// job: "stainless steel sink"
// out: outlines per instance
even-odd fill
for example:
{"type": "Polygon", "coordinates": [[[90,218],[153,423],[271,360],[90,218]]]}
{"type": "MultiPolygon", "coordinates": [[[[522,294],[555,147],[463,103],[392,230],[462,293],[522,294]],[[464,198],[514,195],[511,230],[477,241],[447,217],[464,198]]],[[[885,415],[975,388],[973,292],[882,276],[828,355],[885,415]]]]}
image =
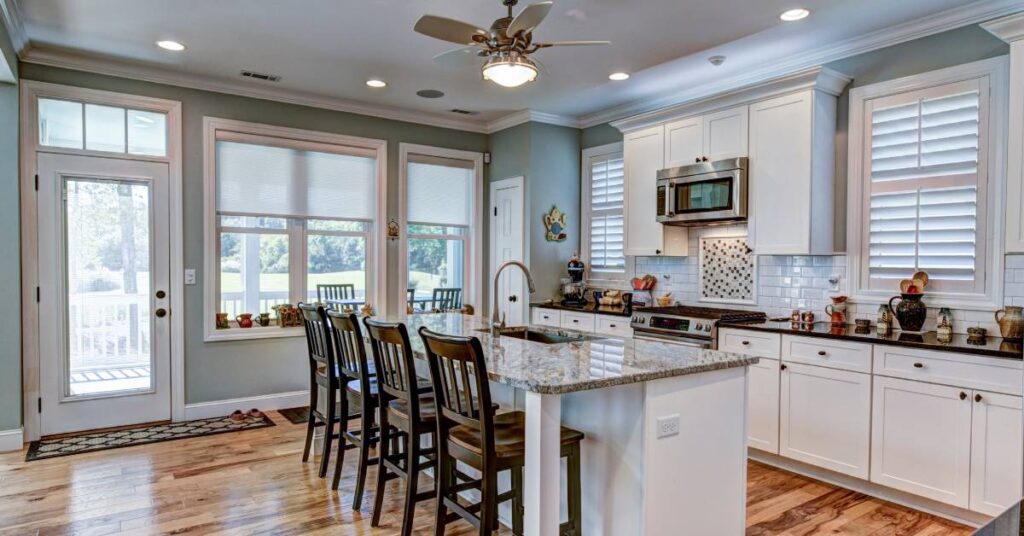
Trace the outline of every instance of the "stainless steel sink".
{"type": "MultiPolygon", "coordinates": [[[[587,341],[600,339],[600,337],[586,335],[574,332],[558,330],[542,330],[534,328],[521,326],[501,328],[498,332],[502,336],[520,339],[545,344],[558,344],[587,341]]],[[[485,329],[479,329],[475,331],[488,332],[491,330],[485,329]]]]}

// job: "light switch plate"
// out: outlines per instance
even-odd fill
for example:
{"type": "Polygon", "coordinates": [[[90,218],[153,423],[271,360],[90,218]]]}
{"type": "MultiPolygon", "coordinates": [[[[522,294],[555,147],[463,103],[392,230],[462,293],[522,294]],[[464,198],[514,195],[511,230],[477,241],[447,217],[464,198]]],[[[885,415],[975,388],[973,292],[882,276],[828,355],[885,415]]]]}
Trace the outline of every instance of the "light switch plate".
{"type": "Polygon", "coordinates": [[[184,269],[184,283],[187,285],[196,285],[196,269],[184,269]]]}
{"type": "Polygon", "coordinates": [[[660,439],[678,435],[680,431],[680,417],[678,413],[657,418],[657,438],[660,439]]]}

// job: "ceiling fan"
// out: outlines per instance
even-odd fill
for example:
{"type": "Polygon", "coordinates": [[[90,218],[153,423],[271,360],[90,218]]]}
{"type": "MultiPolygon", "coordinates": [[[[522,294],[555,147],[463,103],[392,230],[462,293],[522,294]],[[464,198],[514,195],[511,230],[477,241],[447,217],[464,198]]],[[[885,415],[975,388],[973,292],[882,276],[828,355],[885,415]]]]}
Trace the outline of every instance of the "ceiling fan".
{"type": "Polygon", "coordinates": [[[477,63],[481,58],[486,58],[482,68],[483,77],[505,87],[516,87],[535,80],[541,65],[529,56],[541,49],[558,46],[581,46],[610,44],[610,41],[586,41],[534,42],[533,32],[545,18],[554,5],[554,1],[542,1],[530,5],[513,17],[513,8],[519,0],[501,0],[508,10],[508,15],[494,21],[488,31],[472,24],[440,16],[426,15],[419,19],[414,28],[416,32],[441,40],[468,46],[436,56],[435,60],[442,63],[464,63],[470,60],[477,63]]]}

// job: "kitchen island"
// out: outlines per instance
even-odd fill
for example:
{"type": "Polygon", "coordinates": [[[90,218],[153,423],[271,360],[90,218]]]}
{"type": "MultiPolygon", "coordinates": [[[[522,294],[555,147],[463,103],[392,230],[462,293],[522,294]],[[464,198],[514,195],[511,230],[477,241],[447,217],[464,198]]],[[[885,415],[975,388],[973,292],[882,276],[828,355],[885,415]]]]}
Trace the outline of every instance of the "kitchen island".
{"type": "Polygon", "coordinates": [[[527,444],[524,483],[525,533],[530,536],[556,535],[564,511],[564,469],[559,456],[559,427],[564,424],[587,434],[582,447],[583,533],[589,536],[673,535],[686,534],[740,535],[745,531],[746,449],[746,396],[747,366],[758,362],[755,357],[657,342],[589,336],[587,340],[549,344],[505,336],[491,337],[481,319],[455,314],[412,315],[408,321],[414,354],[424,357],[422,340],[414,334],[421,326],[445,334],[479,337],[484,348],[494,400],[504,408],[526,411],[527,444]]]}

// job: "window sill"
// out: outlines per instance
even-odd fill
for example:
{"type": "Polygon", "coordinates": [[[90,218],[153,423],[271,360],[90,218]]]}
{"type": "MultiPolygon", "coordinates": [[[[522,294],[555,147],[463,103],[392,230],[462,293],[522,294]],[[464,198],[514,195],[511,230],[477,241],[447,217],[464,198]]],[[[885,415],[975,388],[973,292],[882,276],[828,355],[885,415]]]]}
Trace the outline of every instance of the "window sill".
{"type": "MultiPolygon", "coordinates": [[[[923,300],[928,308],[940,308],[945,307],[956,310],[963,310],[987,312],[992,313],[1002,308],[1003,304],[985,297],[976,295],[972,296],[967,295],[961,296],[925,292],[923,300]]],[[[851,303],[861,305],[877,306],[885,303],[886,305],[893,296],[900,297],[898,290],[891,293],[862,292],[853,294],[850,298],[851,303]]]]}
{"type": "Polygon", "coordinates": [[[214,330],[206,334],[204,342],[236,341],[281,338],[303,337],[305,335],[304,330],[301,326],[283,328],[276,326],[269,326],[267,327],[239,328],[235,327],[227,329],[214,330]]]}

